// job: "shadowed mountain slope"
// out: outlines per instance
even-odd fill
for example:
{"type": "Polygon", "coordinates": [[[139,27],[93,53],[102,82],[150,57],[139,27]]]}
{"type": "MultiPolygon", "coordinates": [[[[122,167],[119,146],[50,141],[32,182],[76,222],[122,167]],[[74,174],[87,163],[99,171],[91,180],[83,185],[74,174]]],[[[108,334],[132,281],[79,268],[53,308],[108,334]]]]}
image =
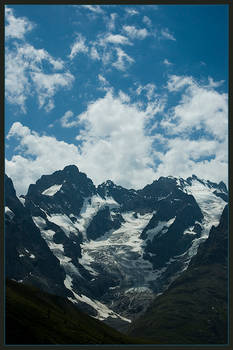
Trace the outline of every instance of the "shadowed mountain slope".
{"type": "Polygon", "coordinates": [[[219,225],[211,228],[209,238],[203,243],[199,247],[197,255],[193,257],[187,270],[171,284],[167,291],[162,295],[156,298],[147,310],[145,314],[132,324],[128,333],[130,336],[138,336],[158,341],[162,344],[227,344],[228,322],[227,312],[228,298],[228,282],[227,284],[228,270],[227,264],[228,258],[228,205],[224,209],[219,225]]]}
{"type": "Polygon", "coordinates": [[[27,285],[20,284],[9,279],[6,284],[6,344],[100,344],[123,344],[142,343],[144,342],[122,334],[101,322],[92,318],[81,311],[68,300],[64,298],[43,292],[35,287],[27,285]]]}

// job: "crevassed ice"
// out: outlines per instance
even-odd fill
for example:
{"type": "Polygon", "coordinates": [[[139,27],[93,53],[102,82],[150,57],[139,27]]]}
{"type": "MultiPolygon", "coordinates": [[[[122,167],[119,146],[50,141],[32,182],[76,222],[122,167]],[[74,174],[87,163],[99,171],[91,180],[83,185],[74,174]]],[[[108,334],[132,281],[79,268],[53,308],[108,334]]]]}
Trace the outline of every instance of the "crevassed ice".
{"type": "Polygon", "coordinates": [[[54,185],[50,187],[42,192],[42,195],[51,196],[52,196],[59,191],[62,186],[62,184],[60,185],[54,185]]]}
{"type": "Polygon", "coordinates": [[[123,213],[122,215],[125,221],[122,224],[120,228],[116,230],[112,230],[99,238],[98,240],[84,241],[81,246],[82,250],[82,257],[79,261],[92,275],[96,275],[98,268],[97,266],[101,264],[106,273],[112,273],[112,269],[121,271],[125,285],[130,286],[136,282],[142,286],[147,284],[149,280],[153,279],[153,269],[152,264],[148,261],[143,259],[143,241],[140,237],[142,231],[148,223],[153,215],[153,213],[148,213],[144,215],[138,215],[135,219],[134,212],[123,213]],[[93,271],[94,267],[93,262],[95,262],[95,270],[93,271]],[[108,264],[105,263],[107,260],[108,264]]]}

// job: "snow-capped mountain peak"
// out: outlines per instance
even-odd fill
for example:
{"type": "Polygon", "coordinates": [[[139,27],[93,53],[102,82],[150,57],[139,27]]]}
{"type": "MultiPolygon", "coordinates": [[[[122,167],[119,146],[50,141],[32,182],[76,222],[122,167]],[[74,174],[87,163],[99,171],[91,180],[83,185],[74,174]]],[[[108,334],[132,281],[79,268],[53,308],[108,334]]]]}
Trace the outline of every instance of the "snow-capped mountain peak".
{"type": "MultiPolygon", "coordinates": [[[[101,319],[110,317],[112,322],[127,322],[144,310],[155,295],[164,291],[168,286],[188,265],[191,259],[196,253],[199,245],[207,238],[212,225],[217,225],[227,199],[228,193],[224,183],[216,184],[193,175],[186,179],[171,176],[162,177],[140,190],[126,189],[108,180],[96,188],[91,180],[75,166],[71,165],[49,175],[44,175],[34,184],[30,185],[27,195],[18,200],[9,179],[9,189],[6,193],[6,220],[10,237],[12,231],[16,230],[14,225],[23,225],[20,217],[26,217],[25,226],[28,221],[38,237],[41,246],[46,246],[48,258],[55,266],[56,276],[51,277],[38,260],[44,254],[42,249],[37,250],[32,243],[24,243],[31,255],[22,255],[22,245],[16,240],[15,253],[18,259],[24,259],[27,267],[20,275],[16,270],[10,272],[14,279],[40,284],[68,297],[93,316],[101,319]],[[101,307],[106,309],[104,313],[99,312],[101,307]],[[135,291],[134,296],[129,290],[135,291]],[[54,286],[51,280],[56,280],[54,286]]],[[[9,268],[15,264],[9,261],[9,268]]]]}

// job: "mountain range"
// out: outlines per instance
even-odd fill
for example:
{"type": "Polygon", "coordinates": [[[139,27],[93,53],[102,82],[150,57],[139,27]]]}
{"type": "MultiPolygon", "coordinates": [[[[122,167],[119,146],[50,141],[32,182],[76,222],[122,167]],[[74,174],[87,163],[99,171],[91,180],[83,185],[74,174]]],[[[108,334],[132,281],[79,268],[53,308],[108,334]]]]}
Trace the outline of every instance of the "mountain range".
{"type": "MultiPolygon", "coordinates": [[[[49,175],[43,175],[35,184],[31,184],[26,195],[17,197],[11,178],[5,175],[5,269],[7,278],[24,285],[32,285],[46,292],[66,298],[83,312],[123,332],[134,336],[135,332],[156,342],[159,338],[154,330],[160,328],[156,324],[152,328],[151,317],[147,319],[149,310],[155,315],[167,294],[171,295],[182,279],[190,281],[189,274],[194,277],[199,269],[205,268],[224,270],[225,274],[218,275],[226,281],[227,264],[220,259],[226,258],[227,228],[220,219],[228,200],[228,191],[223,181],[218,184],[193,176],[186,179],[171,177],[162,177],[140,190],[127,189],[117,185],[109,180],[96,187],[91,180],[74,165],[70,165],[49,175]],[[152,330],[154,335],[141,332],[140,324],[152,330]]],[[[198,332],[189,338],[184,332],[182,337],[176,336],[173,341],[197,342],[193,338],[202,339],[198,332]]],[[[227,336],[220,337],[217,335],[209,338],[214,342],[223,341],[227,336]]],[[[225,310],[227,305],[225,284],[223,289],[225,310]]],[[[192,281],[191,285],[199,282],[192,281]]],[[[166,339],[160,340],[166,343],[166,339]]]]}

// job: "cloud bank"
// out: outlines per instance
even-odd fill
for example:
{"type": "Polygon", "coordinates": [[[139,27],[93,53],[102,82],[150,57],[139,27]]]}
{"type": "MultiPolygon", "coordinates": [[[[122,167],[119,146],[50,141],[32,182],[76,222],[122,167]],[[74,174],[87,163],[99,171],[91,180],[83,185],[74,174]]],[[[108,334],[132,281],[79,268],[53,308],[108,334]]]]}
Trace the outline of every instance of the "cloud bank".
{"type": "MultiPolygon", "coordinates": [[[[65,128],[77,128],[76,144],[69,144],[50,136],[40,135],[27,127],[18,122],[13,124],[6,138],[18,140],[17,153],[11,159],[6,161],[6,170],[9,176],[13,178],[18,193],[25,193],[29,184],[36,181],[43,174],[52,172],[69,164],[75,164],[92,179],[96,185],[108,179],[112,179],[116,183],[128,188],[141,188],[159,177],[169,175],[187,177],[192,174],[215,181],[227,181],[228,156],[227,151],[227,96],[218,92],[212,88],[198,85],[192,77],[185,77],[171,76],[168,81],[167,90],[174,93],[183,88],[180,101],[165,112],[164,107],[157,98],[152,108],[150,99],[147,104],[143,106],[139,103],[132,103],[129,96],[121,91],[116,96],[111,88],[106,92],[105,96],[90,103],[85,111],[78,115],[69,109],[61,118],[61,126],[65,128]],[[192,133],[200,130],[200,136],[192,139],[192,133]],[[160,118],[162,111],[167,117],[160,118]]],[[[139,88],[147,93],[154,92],[155,86],[151,85],[139,88]]]]}

